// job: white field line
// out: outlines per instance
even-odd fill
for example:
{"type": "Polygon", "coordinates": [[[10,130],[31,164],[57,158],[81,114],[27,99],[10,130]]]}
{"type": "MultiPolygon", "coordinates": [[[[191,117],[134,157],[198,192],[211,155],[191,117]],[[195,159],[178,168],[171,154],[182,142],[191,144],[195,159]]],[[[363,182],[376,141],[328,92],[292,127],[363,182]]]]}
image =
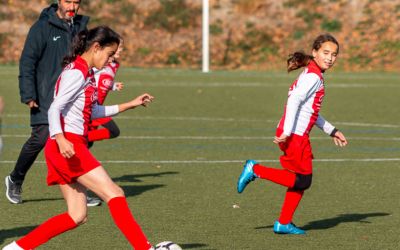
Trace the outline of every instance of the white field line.
{"type": "MultiPolygon", "coordinates": [[[[254,136],[119,136],[118,139],[137,140],[273,140],[275,137],[270,137],[262,136],[258,137],[254,136]]],[[[346,137],[349,141],[353,140],[370,141],[400,141],[400,137],[346,137]]],[[[30,136],[27,134],[5,134],[1,136],[4,138],[27,138],[30,136]]],[[[332,140],[328,135],[323,137],[311,137],[310,140],[332,140]]]]}
{"type": "MultiPolygon", "coordinates": [[[[245,159],[241,160],[153,160],[103,160],[105,161],[100,160],[101,163],[108,164],[211,164],[244,163],[245,159]]],[[[313,162],[396,162],[400,161],[400,158],[368,158],[356,159],[346,158],[348,159],[342,158],[344,159],[314,159],[313,162]]],[[[261,163],[275,162],[279,162],[279,160],[273,159],[263,159],[259,160],[255,160],[261,163]]],[[[0,161],[0,164],[15,164],[15,161],[2,160],[4,161],[0,161]]],[[[45,161],[35,161],[36,164],[45,164],[45,161]]]]}
{"type": "MultiPolygon", "coordinates": [[[[154,117],[150,116],[126,116],[120,115],[113,118],[117,120],[119,119],[128,120],[165,120],[188,121],[201,121],[224,122],[253,122],[274,123],[279,123],[279,118],[271,120],[272,119],[245,119],[229,118],[207,117],[166,117],[158,116],[154,117]]],[[[356,127],[371,127],[394,128],[400,128],[400,125],[396,124],[380,124],[372,123],[350,122],[334,122],[334,124],[349,126],[356,127]]],[[[26,114],[23,115],[19,114],[5,114],[4,117],[15,118],[27,118],[30,116],[26,114]]]]}
{"type": "MultiPolygon", "coordinates": [[[[124,83],[128,86],[153,87],[171,87],[204,88],[234,87],[244,88],[275,87],[280,87],[289,88],[294,78],[283,78],[285,79],[278,82],[270,79],[266,79],[265,81],[259,81],[237,82],[226,80],[230,82],[170,82],[168,81],[156,83],[151,83],[139,81],[127,81],[124,83]]],[[[361,83],[357,82],[353,83],[333,83],[328,80],[327,85],[328,88],[380,88],[387,87],[396,88],[400,87],[400,84],[390,83],[361,83]]],[[[4,82],[0,82],[1,86],[4,82]]],[[[397,79],[394,76],[393,79],[397,79]]],[[[391,77],[386,79],[392,79],[391,77]]]]}
{"type": "MultiPolygon", "coordinates": [[[[289,88],[291,84],[287,82],[281,83],[283,82],[277,82],[273,83],[266,81],[264,82],[222,82],[202,83],[198,82],[198,83],[193,82],[187,83],[188,82],[170,83],[156,83],[134,82],[127,82],[126,84],[128,85],[144,87],[183,87],[194,88],[192,87],[201,88],[207,88],[230,87],[240,87],[244,88],[255,87],[285,87],[289,88]]],[[[400,87],[400,84],[376,84],[354,83],[349,84],[345,83],[328,83],[328,88],[371,88],[394,87],[400,87]]]]}

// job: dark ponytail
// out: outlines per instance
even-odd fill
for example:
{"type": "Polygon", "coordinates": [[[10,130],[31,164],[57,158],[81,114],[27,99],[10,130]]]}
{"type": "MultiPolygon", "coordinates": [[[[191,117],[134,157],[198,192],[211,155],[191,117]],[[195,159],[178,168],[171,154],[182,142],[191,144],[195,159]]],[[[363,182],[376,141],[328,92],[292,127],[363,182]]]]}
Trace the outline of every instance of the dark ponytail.
{"type": "Polygon", "coordinates": [[[68,55],[63,58],[62,64],[62,68],[74,61],[78,55],[82,55],[82,54],[90,49],[93,44],[97,42],[102,47],[111,46],[109,45],[115,44],[119,45],[121,37],[114,31],[110,28],[106,26],[99,26],[89,30],[84,30],[80,32],[73,38],[71,46],[68,55]]]}
{"type": "Polygon", "coordinates": [[[75,35],[74,38],[73,38],[69,53],[64,57],[62,63],[62,67],[64,67],[74,61],[78,55],[82,55],[84,53],[86,46],[86,41],[88,33],[88,30],[84,30],[75,35]]]}
{"type": "MultiPolygon", "coordinates": [[[[314,56],[306,54],[302,51],[298,51],[294,53],[289,55],[289,57],[287,61],[287,68],[288,72],[292,71],[297,69],[308,65],[311,60],[313,60],[314,56]]],[[[328,34],[324,34],[320,35],[314,40],[312,48],[313,50],[318,51],[321,47],[323,43],[327,42],[331,42],[337,45],[338,49],[338,54],[339,52],[339,44],[338,42],[332,35],[328,34]]]]}
{"type": "Polygon", "coordinates": [[[313,58],[313,56],[306,54],[302,51],[299,51],[289,55],[289,57],[287,61],[287,68],[288,72],[298,69],[307,65],[313,58]]]}

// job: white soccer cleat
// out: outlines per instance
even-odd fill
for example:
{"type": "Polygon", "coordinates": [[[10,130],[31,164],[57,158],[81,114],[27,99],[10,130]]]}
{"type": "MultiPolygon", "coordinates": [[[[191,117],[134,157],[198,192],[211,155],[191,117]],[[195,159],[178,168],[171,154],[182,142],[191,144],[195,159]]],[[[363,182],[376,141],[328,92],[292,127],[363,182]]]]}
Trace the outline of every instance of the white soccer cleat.
{"type": "Polygon", "coordinates": [[[155,250],[182,250],[182,248],[177,244],[170,241],[166,241],[159,243],[155,246],[155,250]]]}

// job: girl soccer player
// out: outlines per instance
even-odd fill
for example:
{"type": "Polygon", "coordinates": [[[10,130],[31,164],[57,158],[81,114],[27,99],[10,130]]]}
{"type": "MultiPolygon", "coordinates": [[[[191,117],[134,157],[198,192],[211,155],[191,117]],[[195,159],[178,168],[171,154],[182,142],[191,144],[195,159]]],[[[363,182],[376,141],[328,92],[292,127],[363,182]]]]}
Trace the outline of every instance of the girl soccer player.
{"type": "MultiPolygon", "coordinates": [[[[112,58],[111,62],[107,64],[104,68],[100,69],[94,68],[94,77],[95,77],[98,94],[98,104],[103,105],[104,102],[110,90],[116,90],[120,91],[123,87],[123,83],[114,81],[116,73],[120,66],[120,64],[118,60],[123,49],[123,39],[120,39],[120,43],[116,52],[112,58]]],[[[92,120],[89,126],[88,139],[90,148],[93,145],[94,141],[99,141],[99,140],[115,138],[119,136],[120,131],[117,125],[111,117],[106,117],[102,118],[99,118],[92,120]]]]}
{"type": "Polygon", "coordinates": [[[274,143],[278,144],[283,153],[279,160],[284,169],[276,169],[262,166],[253,160],[246,161],[244,168],[238,180],[237,187],[238,192],[242,193],[245,188],[249,183],[257,178],[266,179],[281,185],[288,187],[279,219],[275,221],[273,229],[275,233],[284,234],[305,234],[305,231],[295,226],[292,222],[293,215],[303,195],[304,191],[311,186],[312,176],[312,162],[313,156],[309,138],[309,133],[315,124],[327,134],[333,137],[333,140],[336,145],[341,147],[346,146],[347,142],[345,136],[319,114],[325,91],[325,87],[323,73],[334,65],[339,52],[339,44],[335,38],[329,34],[324,34],[317,37],[314,42],[312,48],[312,55],[308,55],[301,52],[296,52],[288,57],[287,63],[289,72],[305,66],[303,71],[290,87],[285,111],[278,125],[275,138],[274,143]]]}
{"type": "Polygon", "coordinates": [[[139,226],[136,222],[130,211],[122,189],[112,181],[108,174],[87,148],[87,135],[90,118],[109,116],[140,106],[145,106],[153,100],[153,95],[143,94],[128,102],[117,105],[109,106],[97,105],[97,95],[92,68],[95,67],[99,69],[104,67],[117,50],[120,38],[118,34],[106,26],[100,26],[87,31],[80,32],[74,39],[71,54],[64,58],[64,69],[57,82],[53,101],[49,110],[49,124],[50,136],[45,147],[45,156],[48,168],[47,185],[59,185],[64,198],[67,204],[68,211],[51,218],[20,239],[8,245],[2,249],[9,250],[33,249],[43,244],[55,236],[72,229],[87,221],[86,188],[90,189],[108,204],[110,212],[116,224],[128,240],[133,248],[137,250],[144,250],[153,249],[139,226]]]}

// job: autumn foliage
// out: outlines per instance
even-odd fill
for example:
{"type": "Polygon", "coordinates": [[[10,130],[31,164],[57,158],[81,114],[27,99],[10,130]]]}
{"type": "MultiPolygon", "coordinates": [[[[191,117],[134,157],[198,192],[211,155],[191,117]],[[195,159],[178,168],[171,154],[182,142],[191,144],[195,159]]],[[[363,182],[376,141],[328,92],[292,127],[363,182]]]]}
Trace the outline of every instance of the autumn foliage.
{"type": "MultiPolygon", "coordinates": [[[[211,67],[221,69],[245,69],[272,70],[284,68],[287,55],[297,50],[309,51],[313,40],[318,34],[328,32],[334,35],[341,44],[340,57],[337,68],[350,71],[397,71],[400,67],[400,1],[386,0],[249,0],[210,0],[211,67]]],[[[81,13],[91,16],[90,27],[106,23],[125,37],[124,65],[140,67],[172,67],[199,68],[201,63],[201,7],[201,0],[82,0],[81,13]]],[[[29,28],[37,18],[40,12],[50,1],[28,1],[4,0],[0,8],[0,63],[17,63],[29,28]]]]}

